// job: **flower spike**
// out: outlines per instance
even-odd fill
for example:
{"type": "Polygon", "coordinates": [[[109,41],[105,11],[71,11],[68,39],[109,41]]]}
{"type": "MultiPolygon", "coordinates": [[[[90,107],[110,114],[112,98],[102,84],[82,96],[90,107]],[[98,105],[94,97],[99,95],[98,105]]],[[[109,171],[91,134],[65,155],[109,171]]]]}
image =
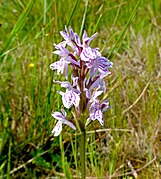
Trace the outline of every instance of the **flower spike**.
{"type": "Polygon", "coordinates": [[[101,126],[105,125],[104,124],[104,112],[110,108],[108,100],[101,102],[100,98],[106,91],[106,83],[104,79],[106,77],[110,74],[109,68],[113,66],[112,62],[101,54],[98,47],[92,48],[90,45],[93,40],[97,35],[97,32],[89,38],[85,29],[81,39],[76,32],[74,32],[72,28],[65,27],[65,31],[60,31],[60,35],[65,39],[60,44],[54,44],[55,49],[56,49],[53,53],[59,56],[59,60],[51,64],[50,68],[57,71],[57,74],[65,74],[66,81],[58,81],[52,80],[57,84],[61,85],[62,90],[58,91],[62,98],[62,105],[70,111],[74,107],[74,113],[71,119],[68,121],[67,115],[64,109],[59,112],[56,111],[51,114],[58,121],[54,128],[53,128],[52,132],[56,137],[61,133],[63,124],[67,125],[73,129],[76,130],[75,124],[81,124],[79,127],[83,124],[86,128],[89,123],[97,119],[101,126]],[[78,122],[75,120],[87,120],[87,122],[83,121],[78,122]],[[88,115],[86,119],[83,118],[85,112],[87,116],[88,115]]]}

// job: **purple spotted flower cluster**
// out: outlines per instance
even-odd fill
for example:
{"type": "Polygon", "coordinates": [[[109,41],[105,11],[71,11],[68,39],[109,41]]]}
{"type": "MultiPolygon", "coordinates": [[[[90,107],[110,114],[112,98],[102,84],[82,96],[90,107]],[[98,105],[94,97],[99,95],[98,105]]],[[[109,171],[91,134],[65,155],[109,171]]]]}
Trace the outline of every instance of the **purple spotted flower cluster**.
{"type": "Polygon", "coordinates": [[[61,31],[60,33],[64,40],[58,44],[54,44],[56,51],[52,52],[60,57],[59,61],[54,62],[50,66],[51,69],[57,71],[57,74],[65,74],[66,81],[54,81],[54,83],[58,84],[62,87],[63,91],[58,91],[62,98],[63,107],[60,113],[56,111],[52,112],[52,116],[58,121],[52,132],[54,136],[58,136],[62,130],[62,124],[66,124],[73,129],[76,130],[76,124],[82,124],[84,125],[92,121],[97,120],[103,127],[104,123],[103,113],[109,108],[109,104],[108,100],[101,101],[100,98],[102,94],[106,92],[106,84],[104,80],[105,77],[110,74],[109,68],[111,68],[113,64],[107,58],[103,57],[98,48],[94,48],[90,47],[91,41],[96,37],[97,33],[88,38],[86,31],[85,30],[81,39],[73,30],[72,28],[65,28],[65,32],[61,31]],[[66,108],[69,109],[74,106],[74,113],[73,117],[67,117],[66,108]]]}

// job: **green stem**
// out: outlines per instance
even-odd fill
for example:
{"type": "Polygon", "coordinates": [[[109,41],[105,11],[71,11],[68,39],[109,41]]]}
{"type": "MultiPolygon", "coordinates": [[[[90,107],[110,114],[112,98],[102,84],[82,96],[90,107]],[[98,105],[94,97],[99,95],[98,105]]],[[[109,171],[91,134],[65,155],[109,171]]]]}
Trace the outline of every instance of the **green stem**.
{"type": "Polygon", "coordinates": [[[81,178],[84,179],[85,179],[86,175],[86,171],[85,160],[85,153],[86,145],[85,147],[86,141],[86,132],[85,128],[81,128],[81,137],[80,146],[80,150],[81,164],[81,178]]]}

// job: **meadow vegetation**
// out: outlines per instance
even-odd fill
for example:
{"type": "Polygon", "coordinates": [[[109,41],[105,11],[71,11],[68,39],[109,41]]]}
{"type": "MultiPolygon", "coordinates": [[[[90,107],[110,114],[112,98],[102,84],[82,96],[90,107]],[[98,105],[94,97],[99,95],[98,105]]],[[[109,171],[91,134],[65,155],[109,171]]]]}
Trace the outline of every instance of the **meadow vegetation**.
{"type": "Polygon", "coordinates": [[[109,70],[112,72],[107,78],[107,91],[104,97],[110,100],[111,109],[105,112],[104,128],[96,121],[89,126],[87,133],[86,158],[87,178],[122,178],[159,179],[161,175],[161,1],[157,0],[150,1],[148,0],[140,1],[136,9],[137,1],[133,0],[59,0],[17,0],[3,0],[0,4],[0,178],[80,178],[80,156],[78,144],[80,137],[78,131],[74,132],[69,127],[64,126],[62,134],[58,137],[54,137],[51,133],[56,121],[51,115],[52,110],[59,110],[62,104],[60,95],[56,92],[61,88],[53,83],[53,78],[59,80],[64,77],[59,76],[49,68],[50,64],[57,60],[57,56],[52,54],[53,49],[54,51],[53,43],[58,43],[62,40],[59,32],[64,29],[65,25],[70,26],[80,35],[84,28],[90,36],[98,31],[98,36],[92,43],[93,46],[99,47],[103,55],[109,58],[113,63],[113,68],[109,70]]]}

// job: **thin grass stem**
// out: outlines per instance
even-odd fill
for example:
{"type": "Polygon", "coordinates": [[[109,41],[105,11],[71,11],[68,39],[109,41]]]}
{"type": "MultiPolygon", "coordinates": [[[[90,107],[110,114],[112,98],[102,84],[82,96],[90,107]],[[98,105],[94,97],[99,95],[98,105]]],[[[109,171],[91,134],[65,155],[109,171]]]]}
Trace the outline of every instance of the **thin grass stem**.
{"type": "Polygon", "coordinates": [[[78,4],[79,0],[76,0],[75,4],[70,15],[69,19],[67,23],[67,27],[68,27],[70,23],[75,11],[78,4]]]}
{"type": "Polygon", "coordinates": [[[86,167],[85,156],[86,144],[85,146],[86,142],[86,130],[84,129],[82,129],[81,134],[80,148],[80,152],[81,156],[80,155],[81,159],[81,178],[84,179],[85,179],[86,175],[86,167]]]}
{"type": "MultiPolygon", "coordinates": [[[[125,35],[126,31],[134,17],[140,4],[142,0],[139,0],[136,5],[132,13],[131,12],[131,16],[129,17],[128,21],[123,30],[115,44],[111,50],[108,56],[109,59],[116,48],[118,44],[119,46],[119,48],[116,50],[118,51],[120,47],[121,43],[125,35]]],[[[115,57],[115,55],[114,55],[112,59],[116,58],[115,57]]],[[[117,54],[116,52],[115,54],[117,54]]]]}
{"type": "Polygon", "coordinates": [[[83,28],[84,28],[85,20],[87,12],[88,2],[88,0],[87,0],[85,5],[85,9],[83,17],[81,26],[79,36],[80,38],[82,36],[83,28]]]}

